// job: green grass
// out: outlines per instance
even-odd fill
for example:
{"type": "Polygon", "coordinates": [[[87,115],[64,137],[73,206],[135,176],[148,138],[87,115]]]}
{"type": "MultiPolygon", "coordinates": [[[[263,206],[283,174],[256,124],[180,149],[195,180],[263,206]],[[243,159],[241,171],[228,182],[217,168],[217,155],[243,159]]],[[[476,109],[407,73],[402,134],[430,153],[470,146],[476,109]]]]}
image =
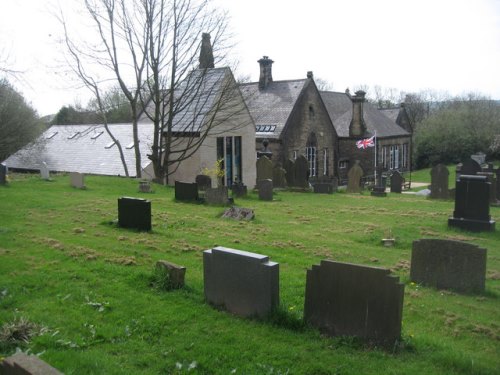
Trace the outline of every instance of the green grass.
{"type": "MultiPolygon", "coordinates": [[[[62,174],[49,183],[31,175],[14,175],[9,186],[0,186],[0,326],[7,327],[21,320],[37,326],[37,334],[26,343],[8,339],[7,332],[0,332],[0,356],[8,356],[18,348],[34,353],[66,374],[472,374],[498,374],[500,329],[500,233],[465,233],[447,227],[447,219],[453,210],[453,201],[432,201],[418,196],[389,194],[387,198],[345,194],[321,195],[306,193],[278,192],[273,202],[260,202],[254,194],[236,201],[237,205],[255,209],[256,219],[250,223],[219,219],[223,207],[175,202],[173,188],[155,185],[153,194],[139,193],[136,179],[86,176],[87,191],[69,187],[69,177],[62,174]],[[306,269],[326,258],[341,261],[392,268],[406,285],[403,316],[403,342],[397,351],[365,346],[353,339],[324,337],[302,322],[306,269]],[[217,245],[261,253],[280,263],[280,310],[267,320],[243,319],[213,308],[204,302],[202,251],[217,245]],[[423,237],[446,238],[468,241],[488,249],[486,291],[485,295],[462,295],[409,284],[409,265],[412,241],[423,237]],[[152,200],[153,232],[144,233],[118,228],[113,221],[117,218],[117,199],[121,196],[135,196],[152,200]],[[164,292],[153,285],[155,262],[161,258],[187,267],[186,288],[164,292]],[[397,240],[395,248],[384,248],[379,241],[390,229],[397,240]]],[[[492,207],[490,213],[497,222],[500,218],[500,208],[492,207]]]]}

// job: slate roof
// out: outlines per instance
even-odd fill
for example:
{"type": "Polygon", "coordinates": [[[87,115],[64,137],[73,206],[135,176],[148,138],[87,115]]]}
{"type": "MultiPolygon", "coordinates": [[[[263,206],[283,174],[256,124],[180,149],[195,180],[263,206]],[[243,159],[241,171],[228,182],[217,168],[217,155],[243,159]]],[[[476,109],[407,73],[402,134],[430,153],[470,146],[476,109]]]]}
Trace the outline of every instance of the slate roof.
{"type": "Polygon", "coordinates": [[[379,111],[385,115],[395,122],[397,121],[400,112],[400,108],[388,108],[384,109],[379,109],[379,111]]]}
{"type": "Polygon", "coordinates": [[[257,130],[268,130],[264,132],[256,131],[256,137],[279,138],[294,107],[308,79],[301,79],[299,80],[276,81],[270,82],[266,88],[261,90],[258,82],[241,84],[240,89],[251,115],[254,120],[257,130]]]}
{"type": "MultiPolygon", "coordinates": [[[[42,162],[46,162],[50,171],[67,172],[77,172],[91,174],[125,176],[118,150],[102,125],[96,124],[94,125],[54,125],[44,132],[35,143],[27,146],[9,157],[4,163],[10,168],[32,170],[40,169],[42,162]]],[[[122,146],[130,177],[135,177],[135,154],[133,146],[132,124],[110,124],[109,127],[112,133],[119,141],[122,146]]],[[[138,129],[140,142],[141,160],[143,169],[151,163],[146,154],[149,153],[153,135],[153,124],[139,124],[138,129]]]]}
{"type": "MultiPolygon", "coordinates": [[[[320,94],[329,114],[338,136],[342,138],[349,138],[349,126],[352,119],[352,101],[346,93],[321,91],[320,94]]],[[[374,135],[376,130],[377,137],[382,138],[400,136],[409,136],[410,134],[381,112],[368,102],[363,103],[363,113],[364,119],[369,135],[374,135]]]]}

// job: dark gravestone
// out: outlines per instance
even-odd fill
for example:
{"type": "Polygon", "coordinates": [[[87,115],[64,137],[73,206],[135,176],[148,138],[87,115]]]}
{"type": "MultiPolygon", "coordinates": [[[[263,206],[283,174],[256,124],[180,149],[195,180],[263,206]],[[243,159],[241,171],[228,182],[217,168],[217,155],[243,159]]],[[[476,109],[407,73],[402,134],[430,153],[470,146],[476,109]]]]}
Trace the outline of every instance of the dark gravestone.
{"type": "Polygon", "coordinates": [[[440,289],[451,289],[459,292],[470,293],[480,293],[484,292],[485,286],[486,262],[487,258],[487,250],[478,246],[464,242],[439,239],[422,239],[413,242],[410,277],[413,282],[419,283],[440,289]]]}
{"type": "Polygon", "coordinates": [[[178,200],[193,201],[197,200],[199,196],[198,193],[198,186],[196,182],[192,183],[183,182],[179,181],[175,181],[175,199],[178,200]]]}
{"type": "Polygon", "coordinates": [[[294,161],[287,159],[284,163],[283,168],[285,169],[286,173],[286,178],[287,184],[290,188],[291,187],[295,186],[295,168],[294,161]]]}
{"type": "Polygon", "coordinates": [[[484,164],[486,160],[486,154],[482,153],[483,152],[478,152],[478,153],[471,155],[471,159],[477,162],[480,166],[484,164]]]}
{"type": "Polygon", "coordinates": [[[129,228],[134,228],[139,230],[150,231],[152,227],[151,222],[151,202],[147,200],[143,199],[127,197],[118,198],[118,223],[120,227],[129,228]]]}
{"type": "Polygon", "coordinates": [[[360,164],[359,160],[356,160],[354,165],[352,166],[348,172],[348,181],[347,190],[345,190],[349,193],[360,193],[361,191],[361,179],[364,174],[364,173],[360,165],[360,164]]]}
{"type": "Polygon", "coordinates": [[[276,188],[285,188],[287,187],[286,176],[286,170],[282,167],[281,163],[278,163],[273,169],[273,179],[272,177],[273,183],[273,187],[276,188]]]}
{"type": "Polygon", "coordinates": [[[238,198],[247,196],[247,186],[241,182],[236,182],[231,185],[231,188],[233,197],[237,197],[238,198]]]}
{"type": "Polygon", "coordinates": [[[308,166],[308,162],[305,156],[301,155],[295,160],[294,167],[294,182],[295,182],[294,186],[300,188],[309,188],[308,177],[309,171],[308,166]]]}
{"type": "Polygon", "coordinates": [[[497,182],[495,178],[495,174],[490,172],[478,172],[477,175],[482,176],[486,176],[487,180],[490,184],[490,188],[489,190],[490,192],[489,201],[492,205],[497,203],[496,193],[497,187],[497,182]]]}
{"type": "Polygon", "coordinates": [[[183,288],[185,283],[185,279],[186,267],[182,266],[163,260],[159,260],[156,264],[156,272],[163,276],[163,277],[167,278],[167,282],[165,286],[169,289],[176,289],[183,288]]]}
{"type": "Polygon", "coordinates": [[[260,180],[257,182],[257,186],[259,197],[260,200],[271,201],[273,200],[273,181],[269,179],[265,179],[267,180],[260,180]]]}
{"type": "Polygon", "coordinates": [[[204,292],[206,300],[213,305],[223,307],[232,313],[245,317],[259,316],[264,317],[279,305],[279,264],[271,261],[264,255],[237,250],[221,247],[217,247],[203,252],[204,284],[204,292]]]}
{"type": "Polygon", "coordinates": [[[212,188],[212,180],[210,176],[206,175],[197,175],[195,179],[195,181],[197,185],[199,190],[204,191],[205,191],[210,188],[212,188]]]}
{"type": "Polygon", "coordinates": [[[496,196],[497,200],[500,200],[500,167],[495,170],[496,176],[496,196]]]}
{"type": "Polygon", "coordinates": [[[482,171],[482,169],[479,163],[478,162],[472,159],[468,160],[462,164],[460,171],[460,175],[476,175],[477,173],[482,171]]]}
{"type": "Polygon", "coordinates": [[[393,193],[402,193],[402,186],[404,182],[404,179],[402,175],[398,171],[394,171],[391,175],[390,180],[390,192],[393,193]]]}
{"type": "Polygon", "coordinates": [[[210,188],[205,191],[205,202],[209,204],[224,205],[225,205],[229,204],[228,189],[225,185],[221,187],[215,188],[210,188]]]}
{"type": "Polygon", "coordinates": [[[487,181],[486,176],[466,175],[461,175],[459,179],[456,183],[455,198],[455,209],[452,216],[448,220],[448,225],[472,231],[495,231],[495,222],[491,220],[489,213],[489,195],[490,185],[487,181]]]}
{"type": "Polygon", "coordinates": [[[8,171],[6,166],[4,164],[0,164],[0,185],[5,185],[7,182],[7,177],[6,179],[7,173],[8,171]]]}
{"type": "Polygon", "coordinates": [[[0,373],[4,375],[62,375],[62,373],[39,358],[35,355],[29,355],[22,352],[18,352],[0,362],[0,373]]]}
{"type": "Polygon", "coordinates": [[[382,173],[382,169],[378,168],[376,177],[375,181],[375,185],[372,190],[371,195],[374,196],[383,197],[387,196],[386,189],[386,176],[382,173]]]}
{"type": "Polygon", "coordinates": [[[314,193],[327,194],[332,194],[334,191],[334,186],[332,183],[324,182],[316,182],[315,184],[314,182],[313,189],[314,193]]]}
{"type": "Polygon", "coordinates": [[[435,199],[449,199],[449,173],[448,169],[445,165],[441,164],[437,164],[437,165],[433,167],[430,173],[431,175],[431,185],[430,189],[431,191],[430,198],[435,199]]]}
{"type": "Polygon", "coordinates": [[[272,181],[273,175],[273,169],[272,162],[266,157],[268,156],[262,156],[257,160],[256,165],[257,180],[256,181],[267,179],[271,179],[272,181]]]}
{"type": "Polygon", "coordinates": [[[385,344],[392,344],[400,338],[403,306],[404,285],[400,283],[398,277],[390,275],[390,270],[387,269],[323,260],[320,265],[313,265],[311,270],[307,270],[304,316],[305,320],[325,333],[332,336],[344,335],[349,336],[356,336],[373,342],[385,344]]]}

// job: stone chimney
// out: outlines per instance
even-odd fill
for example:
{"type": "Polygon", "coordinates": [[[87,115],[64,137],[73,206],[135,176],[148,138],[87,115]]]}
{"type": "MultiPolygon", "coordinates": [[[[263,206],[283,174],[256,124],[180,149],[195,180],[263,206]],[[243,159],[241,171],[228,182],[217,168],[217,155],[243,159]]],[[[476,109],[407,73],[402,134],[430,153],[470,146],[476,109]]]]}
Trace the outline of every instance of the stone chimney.
{"type": "Polygon", "coordinates": [[[259,89],[265,89],[268,85],[269,83],[273,81],[272,76],[272,65],[274,61],[268,58],[268,56],[262,56],[264,57],[257,61],[260,65],[259,89]]]}
{"type": "Polygon", "coordinates": [[[307,78],[309,79],[313,79],[313,73],[312,71],[308,71],[307,74],[307,78]]]}
{"type": "Polygon", "coordinates": [[[350,96],[353,104],[353,108],[352,119],[349,128],[349,133],[350,137],[363,137],[366,132],[366,126],[363,115],[363,104],[364,106],[366,92],[361,90],[356,91],[354,96],[350,96]]]}
{"type": "Polygon", "coordinates": [[[202,40],[199,61],[199,68],[201,69],[214,68],[214,60],[212,46],[210,41],[211,37],[209,33],[203,33],[202,36],[202,40]]]}

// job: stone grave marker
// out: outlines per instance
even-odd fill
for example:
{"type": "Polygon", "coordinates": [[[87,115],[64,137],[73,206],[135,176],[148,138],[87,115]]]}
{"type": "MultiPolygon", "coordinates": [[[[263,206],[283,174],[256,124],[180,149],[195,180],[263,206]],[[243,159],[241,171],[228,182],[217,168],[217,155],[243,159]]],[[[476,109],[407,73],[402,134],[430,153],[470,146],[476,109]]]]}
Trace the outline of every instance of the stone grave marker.
{"type": "Polygon", "coordinates": [[[272,163],[268,157],[266,156],[262,156],[257,160],[256,165],[257,181],[267,179],[271,179],[272,181],[273,175],[273,168],[272,163]]]}
{"type": "Polygon", "coordinates": [[[138,198],[126,197],[122,197],[118,199],[118,223],[120,227],[129,228],[133,228],[144,231],[149,231],[152,229],[151,218],[151,202],[148,200],[138,198]]]}
{"type": "Polygon", "coordinates": [[[279,264],[270,261],[268,256],[244,251],[221,247],[216,247],[203,252],[204,290],[205,298],[210,304],[221,307],[234,314],[245,317],[259,316],[264,317],[279,305],[279,264]]]}
{"type": "Polygon", "coordinates": [[[185,279],[186,267],[178,265],[174,263],[169,262],[165,260],[159,260],[156,264],[156,271],[163,274],[166,274],[168,278],[168,285],[169,289],[176,289],[183,288],[185,284],[185,279]]]}
{"type": "Polygon", "coordinates": [[[236,220],[250,220],[254,219],[255,215],[253,210],[248,208],[242,208],[233,206],[225,210],[224,215],[223,213],[222,218],[228,218],[236,220]]]}
{"type": "Polygon", "coordinates": [[[284,163],[283,168],[285,169],[286,173],[286,178],[287,186],[291,187],[295,186],[295,164],[293,160],[289,159],[286,159],[284,163]]]}
{"type": "Polygon", "coordinates": [[[489,202],[492,204],[497,204],[496,192],[497,188],[497,182],[495,178],[495,174],[490,172],[478,172],[477,175],[482,176],[486,176],[488,184],[489,183],[490,183],[490,187],[489,191],[490,193],[489,198],[489,202]]]}
{"type": "Polygon", "coordinates": [[[334,187],[332,183],[324,182],[317,182],[313,184],[313,192],[319,194],[332,194],[334,191],[334,187]]]}
{"type": "Polygon", "coordinates": [[[282,167],[281,163],[278,163],[273,169],[273,179],[272,177],[273,183],[273,187],[276,188],[285,188],[287,187],[286,174],[286,170],[282,167]]]}
{"type": "Polygon", "coordinates": [[[196,184],[197,182],[198,190],[201,191],[205,191],[210,188],[212,188],[212,180],[210,176],[206,175],[197,175],[195,179],[196,184]]]}
{"type": "Polygon", "coordinates": [[[455,209],[452,216],[448,220],[448,225],[472,231],[495,231],[495,223],[491,218],[489,214],[489,209],[490,183],[487,182],[487,176],[467,175],[461,175],[459,179],[456,183],[455,196],[455,209]]]}
{"type": "Polygon", "coordinates": [[[198,186],[196,182],[192,183],[185,182],[179,181],[175,181],[175,199],[183,201],[195,201],[199,199],[198,190],[198,186]]]}
{"type": "Polygon", "coordinates": [[[237,182],[232,184],[231,189],[233,197],[239,198],[241,197],[245,197],[247,196],[247,192],[248,190],[246,185],[241,182],[237,182]]]}
{"type": "Polygon", "coordinates": [[[464,293],[482,293],[485,289],[485,280],[486,270],[487,250],[476,245],[464,242],[458,241],[439,239],[421,239],[413,242],[411,261],[410,279],[414,282],[439,289],[449,289],[464,293]]]}
{"type": "Polygon", "coordinates": [[[372,342],[384,344],[392,344],[400,338],[402,317],[404,290],[404,284],[399,283],[399,278],[390,274],[390,270],[386,269],[326,260],[322,260],[320,265],[313,265],[311,269],[307,271],[304,316],[306,321],[328,335],[333,336],[355,336],[372,342]]]}
{"type": "Polygon", "coordinates": [[[205,202],[209,204],[220,205],[226,205],[230,203],[228,195],[228,189],[225,185],[220,187],[214,188],[210,188],[205,191],[205,202]]]}
{"type": "Polygon", "coordinates": [[[151,184],[150,181],[139,181],[139,192],[147,193],[151,193],[152,192],[151,188],[151,184]]]}
{"type": "Polygon", "coordinates": [[[393,193],[402,193],[402,186],[404,182],[404,179],[400,172],[396,171],[395,171],[391,174],[390,181],[390,192],[393,193]]]}
{"type": "Polygon", "coordinates": [[[22,352],[18,352],[0,362],[0,373],[4,375],[62,375],[64,374],[48,364],[35,355],[29,355],[22,352]]]}
{"type": "Polygon", "coordinates": [[[295,187],[304,188],[309,188],[308,178],[309,172],[307,159],[302,154],[295,160],[294,167],[294,177],[295,187]]]}
{"type": "Polygon", "coordinates": [[[496,196],[497,200],[500,200],[500,167],[495,170],[496,178],[496,196]]]}
{"type": "Polygon", "coordinates": [[[486,158],[486,154],[482,153],[483,152],[478,152],[478,153],[471,155],[471,159],[477,162],[480,166],[484,164],[485,164],[486,158]]]}
{"type": "Polygon", "coordinates": [[[375,185],[372,190],[371,193],[372,196],[385,197],[387,196],[386,189],[386,177],[383,173],[381,168],[377,168],[377,173],[376,178],[375,185]]]}
{"type": "Polygon", "coordinates": [[[364,174],[364,173],[360,165],[360,164],[359,160],[355,160],[355,162],[348,172],[348,178],[347,193],[360,193],[361,191],[361,179],[364,174]]]}
{"type": "Polygon", "coordinates": [[[86,188],[84,182],[84,175],[81,173],[75,172],[71,172],[70,175],[70,182],[72,187],[80,189],[84,189],[86,188]]]}
{"type": "Polygon", "coordinates": [[[273,181],[269,179],[265,179],[267,180],[260,180],[257,182],[257,186],[259,197],[260,200],[271,201],[273,200],[273,181]]]}
{"type": "Polygon", "coordinates": [[[477,173],[482,171],[481,165],[476,161],[472,159],[469,159],[463,163],[460,169],[460,175],[476,175],[477,173]]]}
{"type": "Polygon", "coordinates": [[[431,190],[430,198],[435,199],[449,199],[449,170],[445,165],[441,164],[437,164],[432,168],[430,172],[431,176],[431,186],[430,190],[431,190]]]}
{"type": "Polygon", "coordinates": [[[7,176],[8,170],[7,168],[4,164],[0,164],[0,185],[5,185],[7,182],[7,176]]]}
{"type": "Polygon", "coordinates": [[[47,162],[42,162],[41,166],[40,167],[40,174],[41,178],[45,180],[49,180],[50,178],[50,174],[49,169],[46,163],[47,162]]]}

